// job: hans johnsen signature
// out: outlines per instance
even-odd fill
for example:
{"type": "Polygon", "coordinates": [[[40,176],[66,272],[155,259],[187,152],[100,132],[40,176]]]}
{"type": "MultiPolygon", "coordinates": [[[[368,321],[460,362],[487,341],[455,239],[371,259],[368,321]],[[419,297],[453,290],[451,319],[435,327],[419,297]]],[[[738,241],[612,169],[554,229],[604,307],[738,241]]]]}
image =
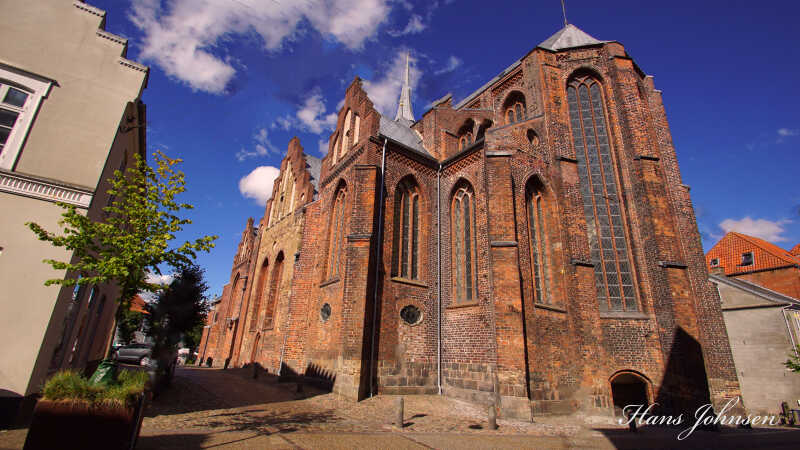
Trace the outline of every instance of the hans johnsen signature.
{"type": "MultiPolygon", "coordinates": [[[[700,407],[695,411],[693,424],[679,433],[676,439],[683,440],[687,438],[700,426],[731,425],[779,425],[779,419],[773,415],[764,416],[754,415],[743,416],[739,415],[726,414],[740,402],[740,396],[729,400],[719,412],[715,414],[712,404],[706,404],[700,407]]],[[[661,425],[676,426],[686,423],[683,413],[676,416],[670,415],[659,416],[651,414],[651,409],[659,404],[654,403],[649,405],[634,404],[625,406],[622,411],[625,418],[618,419],[620,424],[630,425],[635,420],[637,425],[661,425]]]]}

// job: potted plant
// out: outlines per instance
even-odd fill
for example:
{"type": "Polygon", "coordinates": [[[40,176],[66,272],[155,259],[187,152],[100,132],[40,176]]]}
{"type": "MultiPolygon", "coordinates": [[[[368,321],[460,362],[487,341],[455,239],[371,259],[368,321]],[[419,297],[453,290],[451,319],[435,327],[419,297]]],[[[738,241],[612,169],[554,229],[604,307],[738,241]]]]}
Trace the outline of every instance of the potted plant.
{"type": "Polygon", "coordinates": [[[37,403],[24,447],[25,450],[63,448],[85,449],[90,448],[119,449],[134,449],[143,417],[145,389],[149,378],[147,372],[123,370],[117,376],[106,383],[93,383],[76,372],[70,371],[59,372],[47,381],[43,389],[43,398],[37,403]]]}

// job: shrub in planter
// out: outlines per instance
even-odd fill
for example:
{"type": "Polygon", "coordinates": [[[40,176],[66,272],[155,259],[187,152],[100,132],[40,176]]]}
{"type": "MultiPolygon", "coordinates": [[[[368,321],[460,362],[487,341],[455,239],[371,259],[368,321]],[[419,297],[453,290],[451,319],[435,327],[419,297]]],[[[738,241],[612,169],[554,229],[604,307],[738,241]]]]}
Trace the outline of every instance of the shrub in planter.
{"type": "Polygon", "coordinates": [[[59,372],[46,382],[43,391],[43,398],[37,403],[24,447],[25,450],[42,449],[84,449],[93,448],[116,449],[133,449],[138,436],[144,404],[144,392],[148,379],[147,373],[143,372],[122,370],[118,375],[116,381],[104,386],[91,384],[87,379],[72,371],[59,372]]]}

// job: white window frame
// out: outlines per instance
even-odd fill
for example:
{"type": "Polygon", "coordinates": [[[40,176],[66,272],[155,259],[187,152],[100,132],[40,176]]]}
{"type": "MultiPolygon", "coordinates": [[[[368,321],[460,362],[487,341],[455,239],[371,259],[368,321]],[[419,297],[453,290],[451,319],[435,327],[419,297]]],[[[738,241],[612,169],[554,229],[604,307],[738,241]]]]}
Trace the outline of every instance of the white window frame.
{"type": "Polygon", "coordinates": [[[719,265],[719,258],[712,258],[710,262],[710,266],[713,267],[718,267],[719,265]]]}
{"type": "MultiPolygon", "coordinates": [[[[39,109],[43,98],[46,98],[53,84],[52,80],[45,78],[0,62],[0,84],[10,86],[25,91],[29,96],[22,108],[14,108],[14,111],[19,113],[17,119],[0,156],[0,168],[11,171],[16,164],[23,144],[28,137],[32,123],[39,109]]],[[[4,86],[0,91],[2,95],[8,87],[4,86]]]]}

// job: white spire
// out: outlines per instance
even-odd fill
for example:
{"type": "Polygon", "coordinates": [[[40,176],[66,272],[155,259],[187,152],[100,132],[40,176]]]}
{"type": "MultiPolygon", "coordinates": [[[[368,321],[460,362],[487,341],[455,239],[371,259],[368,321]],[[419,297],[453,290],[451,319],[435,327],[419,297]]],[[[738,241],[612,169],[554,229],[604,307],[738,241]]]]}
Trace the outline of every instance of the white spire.
{"type": "Polygon", "coordinates": [[[404,80],[400,95],[397,113],[395,118],[395,122],[401,119],[412,122],[415,121],[412,110],[411,99],[411,90],[409,82],[410,64],[410,57],[408,52],[406,58],[406,68],[404,76],[404,80]]]}

